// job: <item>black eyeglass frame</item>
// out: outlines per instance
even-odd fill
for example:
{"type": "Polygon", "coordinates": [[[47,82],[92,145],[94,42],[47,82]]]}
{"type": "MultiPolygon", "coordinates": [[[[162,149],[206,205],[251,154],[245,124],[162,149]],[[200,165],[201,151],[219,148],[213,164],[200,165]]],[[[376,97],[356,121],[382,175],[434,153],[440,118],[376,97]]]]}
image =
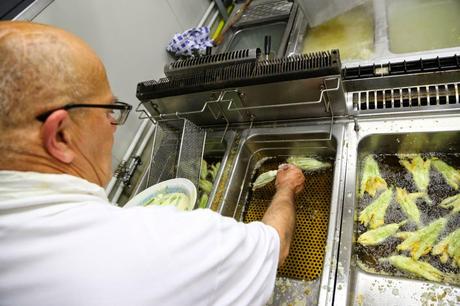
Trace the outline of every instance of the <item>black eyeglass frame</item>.
{"type": "Polygon", "coordinates": [[[122,110],[120,119],[116,122],[112,122],[113,125],[120,125],[124,124],[127,118],[132,107],[130,104],[121,101],[117,101],[112,104],[81,104],[71,103],[55,109],[47,111],[43,113],[36,116],[36,119],[44,123],[48,117],[54,112],[58,110],[68,110],[76,108],[96,108],[109,109],[113,109],[122,110]]]}

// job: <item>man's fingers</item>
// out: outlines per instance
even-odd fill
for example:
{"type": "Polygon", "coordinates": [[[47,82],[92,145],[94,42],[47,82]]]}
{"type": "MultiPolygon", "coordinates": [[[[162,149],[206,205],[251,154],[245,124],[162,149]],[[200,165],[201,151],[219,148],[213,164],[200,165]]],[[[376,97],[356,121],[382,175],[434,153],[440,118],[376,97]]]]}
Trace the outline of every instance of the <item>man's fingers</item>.
{"type": "Polygon", "coordinates": [[[278,170],[288,170],[290,167],[290,165],[285,163],[281,164],[280,164],[278,168],[278,170]]]}
{"type": "Polygon", "coordinates": [[[279,167],[277,176],[275,184],[277,188],[288,188],[297,193],[303,189],[305,178],[301,170],[297,167],[293,165],[289,164],[280,164],[279,167]]]}

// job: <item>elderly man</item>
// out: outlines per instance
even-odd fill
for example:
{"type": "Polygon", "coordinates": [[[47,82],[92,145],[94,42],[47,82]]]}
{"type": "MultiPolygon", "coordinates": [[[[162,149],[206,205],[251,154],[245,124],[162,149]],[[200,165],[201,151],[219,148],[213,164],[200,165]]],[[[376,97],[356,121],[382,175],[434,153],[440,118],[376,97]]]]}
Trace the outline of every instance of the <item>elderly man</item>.
{"type": "Polygon", "coordinates": [[[0,161],[0,305],[264,305],[273,290],[277,266],[286,259],[293,233],[295,216],[294,195],[303,188],[304,178],[300,170],[292,166],[286,166],[280,170],[276,180],[277,192],[262,221],[244,224],[204,209],[181,213],[172,207],[139,207],[124,209],[110,205],[102,188],[111,177],[111,152],[116,125],[123,124],[131,107],[115,99],[111,91],[103,65],[95,54],[83,41],[69,33],[49,26],[18,22],[0,22],[0,146],[2,154],[0,161]]]}

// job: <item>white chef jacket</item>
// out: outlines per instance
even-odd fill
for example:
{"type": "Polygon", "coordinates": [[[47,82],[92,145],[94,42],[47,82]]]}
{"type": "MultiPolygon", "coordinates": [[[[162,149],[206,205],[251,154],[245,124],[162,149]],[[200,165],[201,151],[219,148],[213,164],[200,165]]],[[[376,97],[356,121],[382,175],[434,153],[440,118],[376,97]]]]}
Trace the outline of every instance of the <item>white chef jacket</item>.
{"type": "Polygon", "coordinates": [[[260,222],[244,224],[202,208],[191,212],[181,212],[172,207],[144,207],[120,208],[110,204],[102,188],[85,180],[68,175],[44,174],[30,172],[0,171],[0,305],[59,305],[111,305],[181,305],[260,305],[266,302],[273,291],[279,253],[279,236],[275,229],[260,222]]]}

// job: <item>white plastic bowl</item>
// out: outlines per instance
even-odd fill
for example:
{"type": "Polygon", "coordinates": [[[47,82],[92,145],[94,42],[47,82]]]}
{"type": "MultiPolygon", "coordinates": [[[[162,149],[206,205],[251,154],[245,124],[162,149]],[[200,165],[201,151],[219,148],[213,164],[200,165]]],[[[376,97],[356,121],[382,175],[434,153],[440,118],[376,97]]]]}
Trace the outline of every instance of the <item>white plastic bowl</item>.
{"type": "Polygon", "coordinates": [[[161,182],[146,189],[132,198],[132,199],[125,204],[124,207],[127,208],[135,206],[143,206],[159,193],[167,193],[182,192],[188,197],[190,201],[187,210],[192,210],[195,204],[197,196],[196,188],[193,183],[189,180],[184,178],[176,178],[161,182]]]}

